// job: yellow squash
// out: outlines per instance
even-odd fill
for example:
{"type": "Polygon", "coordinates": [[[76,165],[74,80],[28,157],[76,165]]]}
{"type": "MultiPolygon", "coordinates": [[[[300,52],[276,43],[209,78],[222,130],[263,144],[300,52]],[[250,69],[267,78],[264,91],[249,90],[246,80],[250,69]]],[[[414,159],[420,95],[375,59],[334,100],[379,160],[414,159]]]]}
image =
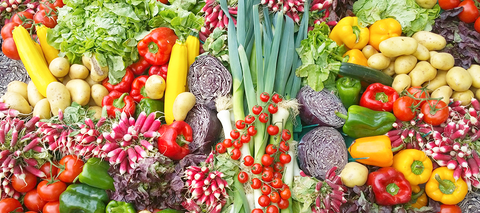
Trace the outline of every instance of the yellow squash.
{"type": "Polygon", "coordinates": [[[58,80],[51,74],[46,61],[41,53],[37,48],[34,41],[31,38],[27,30],[22,26],[18,26],[12,32],[15,43],[21,59],[29,75],[39,92],[46,98],[46,89],[49,84],[58,80]]]}
{"type": "Polygon", "coordinates": [[[168,67],[166,87],[165,93],[164,106],[165,119],[167,124],[171,124],[174,120],[173,113],[173,105],[176,97],[181,93],[186,91],[187,84],[188,62],[188,56],[187,45],[177,40],[176,44],[173,46],[168,67]]]}
{"type": "Polygon", "coordinates": [[[44,54],[46,60],[48,64],[50,64],[52,60],[58,57],[59,51],[47,43],[47,32],[48,28],[46,26],[42,25],[36,27],[37,35],[40,42],[41,48],[44,54]]]}
{"type": "Polygon", "coordinates": [[[188,67],[190,67],[192,63],[196,60],[195,59],[199,54],[200,43],[198,38],[192,35],[190,35],[187,37],[186,44],[188,51],[188,59],[187,57],[188,63],[188,67]]]}

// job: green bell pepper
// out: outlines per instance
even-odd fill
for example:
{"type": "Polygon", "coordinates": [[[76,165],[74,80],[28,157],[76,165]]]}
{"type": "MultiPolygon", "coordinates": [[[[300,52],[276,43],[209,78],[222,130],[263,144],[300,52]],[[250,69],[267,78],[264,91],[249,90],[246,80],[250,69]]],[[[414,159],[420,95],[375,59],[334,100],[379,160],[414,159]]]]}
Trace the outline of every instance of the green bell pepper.
{"type": "Polygon", "coordinates": [[[59,209],[61,213],[105,213],[106,205],[109,200],[109,198],[105,190],[96,188],[85,184],[73,184],[68,186],[66,190],[60,195],[60,202],[59,209]]]}
{"type": "Polygon", "coordinates": [[[85,164],[82,171],[78,177],[80,182],[87,185],[101,189],[107,190],[115,190],[113,178],[108,174],[109,165],[107,162],[102,160],[98,158],[90,158],[85,164]]]}
{"type": "Polygon", "coordinates": [[[359,103],[360,98],[361,84],[360,80],[354,78],[346,77],[342,77],[336,81],[336,87],[338,91],[338,95],[342,102],[345,107],[345,108],[349,108],[351,105],[355,105],[359,103]]]}
{"type": "Polygon", "coordinates": [[[133,204],[120,201],[117,201],[113,200],[109,202],[106,208],[106,213],[136,213],[136,211],[133,205],[133,204]]]}
{"type": "MultiPolygon", "coordinates": [[[[143,98],[136,106],[136,111],[135,113],[137,118],[142,111],[146,113],[148,115],[147,116],[153,112],[158,112],[156,111],[163,112],[164,110],[164,103],[163,101],[147,98],[143,98]]],[[[156,117],[158,117],[161,115],[159,114],[158,113],[156,117]]]]}
{"type": "Polygon", "coordinates": [[[386,133],[393,128],[392,125],[396,120],[396,117],[392,113],[383,111],[377,111],[369,109],[368,108],[356,105],[353,105],[348,108],[348,116],[335,111],[335,113],[337,116],[346,120],[342,130],[346,134],[351,137],[356,138],[366,137],[371,136],[382,135],[386,133]]]}

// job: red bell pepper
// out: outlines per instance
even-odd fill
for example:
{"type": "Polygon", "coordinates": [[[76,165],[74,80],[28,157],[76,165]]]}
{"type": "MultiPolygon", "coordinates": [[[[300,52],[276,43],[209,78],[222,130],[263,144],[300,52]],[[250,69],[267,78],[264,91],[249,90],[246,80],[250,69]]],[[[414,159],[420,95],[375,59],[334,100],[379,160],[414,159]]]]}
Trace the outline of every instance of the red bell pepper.
{"type": "Polygon", "coordinates": [[[150,67],[149,72],[149,76],[154,75],[158,75],[165,79],[165,83],[166,81],[168,69],[168,64],[163,64],[165,65],[156,66],[158,65],[150,67]]]}
{"type": "Polygon", "coordinates": [[[129,68],[127,66],[126,71],[126,73],[125,74],[121,81],[117,84],[113,85],[108,82],[109,78],[104,79],[102,82],[102,84],[109,92],[116,91],[123,93],[127,93],[130,92],[131,86],[133,81],[135,77],[133,71],[129,68]]]}
{"type": "Polygon", "coordinates": [[[149,76],[145,75],[143,75],[136,78],[135,79],[132,84],[132,89],[130,93],[135,102],[139,103],[142,99],[146,98],[147,96],[145,89],[145,84],[149,76]]]}
{"type": "Polygon", "coordinates": [[[412,189],[409,181],[405,178],[403,174],[392,167],[383,167],[376,171],[369,174],[368,177],[367,184],[371,186],[375,195],[376,202],[381,205],[393,205],[407,203],[410,201],[411,197],[412,189]]]}
{"type": "Polygon", "coordinates": [[[173,30],[169,28],[165,27],[161,27],[155,29],[146,36],[145,36],[143,40],[139,41],[137,46],[140,56],[144,57],[147,62],[152,65],[162,65],[168,62],[169,60],[172,48],[178,38],[173,30]]]}
{"type": "Polygon", "coordinates": [[[140,57],[140,59],[136,62],[132,64],[129,66],[127,67],[129,68],[133,71],[134,75],[141,75],[151,66],[146,60],[144,57],[140,57]]]}
{"type": "Polygon", "coordinates": [[[393,104],[395,100],[399,98],[399,94],[396,90],[389,86],[384,85],[380,83],[375,83],[368,86],[366,90],[363,94],[360,100],[360,106],[366,107],[373,110],[380,111],[384,111],[391,112],[393,109],[393,104]]]}
{"type": "Polygon", "coordinates": [[[193,131],[190,125],[183,121],[175,121],[169,125],[162,125],[159,131],[160,135],[161,135],[158,139],[157,143],[159,152],[165,156],[173,160],[179,160],[183,159],[186,155],[190,153],[188,145],[189,142],[193,141],[193,131]],[[178,143],[184,143],[181,145],[178,143]]]}
{"type": "Polygon", "coordinates": [[[102,106],[106,107],[107,112],[109,116],[110,117],[114,117],[116,116],[116,112],[125,112],[127,115],[132,116],[135,114],[135,103],[133,99],[128,93],[124,93],[114,90],[102,99],[102,106]]]}

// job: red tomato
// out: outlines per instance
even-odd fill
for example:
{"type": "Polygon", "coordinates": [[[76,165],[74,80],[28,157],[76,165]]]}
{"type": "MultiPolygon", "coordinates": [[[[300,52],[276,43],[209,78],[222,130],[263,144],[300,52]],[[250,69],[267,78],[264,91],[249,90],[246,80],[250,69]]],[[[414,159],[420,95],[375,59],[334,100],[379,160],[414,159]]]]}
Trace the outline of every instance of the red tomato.
{"type": "Polygon", "coordinates": [[[281,188],[283,186],[283,182],[282,182],[281,178],[274,178],[272,182],[271,181],[271,186],[275,188],[281,188]]]}
{"type": "Polygon", "coordinates": [[[216,151],[221,154],[225,153],[227,151],[225,145],[224,147],[223,143],[218,143],[216,146],[216,151]]]}
{"type": "Polygon", "coordinates": [[[1,35],[3,39],[10,38],[12,38],[12,32],[14,28],[14,27],[19,26],[19,24],[15,22],[12,22],[8,23],[2,27],[1,31],[1,35]]]}
{"type": "Polygon", "coordinates": [[[263,167],[258,163],[257,163],[253,164],[253,165],[251,170],[253,174],[259,174],[263,171],[263,167]]]}
{"type": "Polygon", "coordinates": [[[261,195],[258,199],[258,203],[260,206],[264,207],[268,206],[271,203],[270,198],[266,195],[261,195]]]}
{"type": "Polygon", "coordinates": [[[168,4],[168,0],[156,0],[164,4],[168,4]]]}
{"type": "Polygon", "coordinates": [[[270,95],[266,92],[262,92],[260,95],[260,100],[264,102],[268,102],[269,98],[270,100],[270,95]]]}
{"type": "Polygon", "coordinates": [[[5,39],[4,40],[2,44],[2,51],[4,55],[11,59],[16,60],[20,60],[20,57],[15,43],[12,37],[5,39]]]}
{"type": "Polygon", "coordinates": [[[0,213],[8,213],[16,211],[17,212],[23,212],[23,209],[21,203],[17,200],[13,198],[5,198],[0,201],[0,213]]]}
{"type": "Polygon", "coordinates": [[[256,208],[257,209],[253,209],[251,213],[264,213],[262,209],[256,208]]]}
{"type": "Polygon", "coordinates": [[[424,115],[424,119],[423,119],[425,122],[434,126],[440,125],[442,123],[446,121],[449,115],[449,110],[445,102],[444,102],[440,100],[430,100],[421,107],[421,111],[424,115]]]}
{"type": "Polygon", "coordinates": [[[263,184],[261,188],[261,190],[262,194],[267,195],[269,195],[272,191],[271,187],[269,185],[265,184],[263,184]]]}
{"type": "Polygon", "coordinates": [[[276,203],[278,203],[279,202],[281,198],[279,194],[280,193],[273,191],[275,192],[272,192],[269,196],[269,197],[271,201],[271,202],[276,203]]]}
{"type": "Polygon", "coordinates": [[[40,23],[44,25],[49,28],[54,28],[57,24],[57,16],[55,12],[46,12],[46,10],[40,10],[35,14],[33,20],[34,18],[35,23],[40,23]]]}
{"type": "Polygon", "coordinates": [[[240,159],[241,155],[241,153],[240,149],[236,148],[232,150],[231,153],[231,157],[233,160],[237,160],[240,159]]]}
{"type": "Polygon", "coordinates": [[[480,17],[478,18],[477,19],[474,24],[474,27],[476,31],[480,33],[480,17]]]}
{"type": "Polygon", "coordinates": [[[256,130],[255,126],[251,125],[253,126],[249,126],[247,129],[247,134],[251,135],[252,136],[256,135],[257,134],[257,130],[256,130]]]}
{"type": "Polygon", "coordinates": [[[279,159],[281,163],[286,164],[290,162],[291,160],[291,156],[289,154],[285,153],[281,153],[279,159]]]}
{"type": "Polygon", "coordinates": [[[50,162],[46,162],[40,167],[40,171],[44,172],[45,175],[46,173],[46,178],[44,179],[49,179],[53,176],[54,177],[56,177],[58,173],[58,169],[54,164],[53,166],[50,162]]]}
{"type": "Polygon", "coordinates": [[[262,112],[263,108],[261,106],[257,105],[255,105],[252,109],[252,113],[255,113],[253,114],[258,115],[262,112]]]}
{"type": "Polygon", "coordinates": [[[289,204],[289,203],[288,199],[280,199],[280,202],[279,200],[278,205],[280,209],[284,209],[288,208],[289,204]]]}
{"type": "Polygon", "coordinates": [[[39,211],[43,210],[43,208],[47,202],[48,201],[45,201],[41,198],[36,189],[34,189],[30,191],[26,193],[26,194],[23,201],[25,206],[30,210],[39,212],[39,211]]]}
{"type": "Polygon", "coordinates": [[[45,205],[43,209],[43,213],[60,213],[59,208],[59,201],[54,201],[56,202],[49,202],[46,204],[45,205]]]}
{"type": "Polygon", "coordinates": [[[28,212],[24,212],[27,213],[38,213],[35,211],[26,211],[28,212]]]}
{"type": "Polygon", "coordinates": [[[274,163],[273,167],[275,172],[283,171],[284,167],[284,164],[280,162],[275,162],[277,163],[274,163]]]}
{"type": "Polygon", "coordinates": [[[265,153],[271,155],[277,152],[277,147],[275,145],[271,144],[267,145],[267,146],[265,150],[265,153]]]}
{"type": "Polygon", "coordinates": [[[415,105],[415,100],[412,98],[408,96],[404,96],[397,99],[394,103],[393,108],[393,112],[396,118],[402,121],[409,121],[415,118],[416,113],[415,109],[411,108],[415,105]]]}
{"type": "Polygon", "coordinates": [[[461,208],[459,206],[455,205],[448,205],[442,204],[441,207],[441,209],[439,213],[462,213],[461,208]]]}
{"type": "Polygon", "coordinates": [[[440,7],[444,10],[452,9],[456,7],[460,4],[460,0],[438,0],[438,3],[440,7]]]}
{"type": "Polygon", "coordinates": [[[60,8],[64,6],[63,0],[42,0],[39,6],[39,9],[42,10],[49,10],[51,9],[55,11],[58,9],[56,8],[60,8]]]}
{"type": "Polygon", "coordinates": [[[274,103],[278,103],[282,101],[283,99],[279,94],[275,94],[272,96],[272,100],[274,103]]]}
{"type": "Polygon", "coordinates": [[[278,208],[274,205],[271,205],[267,207],[266,212],[267,213],[277,213],[279,212],[278,208]]]}
{"type": "Polygon", "coordinates": [[[247,182],[249,178],[248,174],[245,172],[240,172],[238,175],[238,179],[241,184],[242,182],[242,184],[247,182]]]}
{"type": "Polygon", "coordinates": [[[64,166],[65,167],[64,171],[63,171],[59,174],[58,179],[66,183],[72,183],[74,180],[82,171],[84,163],[82,160],[77,157],[73,155],[67,155],[60,160],[59,164],[64,166]]]}
{"type": "Polygon", "coordinates": [[[279,132],[279,127],[275,125],[269,125],[267,128],[267,132],[268,134],[274,136],[272,135],[277,135],[279,132]]]}
{"type": "Polygon", "coordinates": [[[262,180],[268,182],[272,180],[273,178],[273,172],[271,171],[264,171],[262,174],[262,180]]]}
{"type": "Polygon", "coordinates": [[[291,196],[291,192],[289,188],[286,188],[280,192],[280,195],[282,199],[288,200],[291,196]]]}
{"type": "Polygon", "coordinates": [[[457,6],[459,7],[463,7],[463,10],[458,16],[460,20],[466,23],[471,23],[475,22],[475,21],[479,15],[479,13],[478,9],[475,5],[474,1],[472,0],[464,0],[457,6]]]}
{"type": "MultiPolygon", "coordinates": [[[[420,87],[416,86],[418,87],[412,87],[408,88],[407,92],[415,97],[415,98],[420,99],[425,99],[430,97],[429,93],[425,90],[420,87]]],[[[422,104],[426,102],[424,101],[418,100],[414,100],[414,103],[417,104],[421,102],[423,102],[423,103],[419,105],[424,105],[422,104]]]]}
{"type": "Polygon", "coordinates": [[[14,15],[11,20],[14,22],[18,23],[20,25],[24,26],[26,29],[31,28],[31,27],[33,23],[33,14],[29,12],[25,11],[21,11],[23,12],[19,12],[14,15]]]}
{"type": "Polygon", "coordinates": [[[264,154],[261,159],[261,161],[262,165],[267,166],[273,165],[272,164],[274,160],[275,159],[268,154],[264,154]]]}
{"type": "Polygon", "coordinates": [[[37,190],[41,198],[46,201],[55,201],[59,200],[60,194],[62,193],[66,190],[67,186],[66,184],[60,181],[59,181],[49,184],[49,181],[43,180],[45,181],[40,182],[37,187],[37,190]]]}
{"type": "Polygon", "coordinates": [[[35,176],[31,173],[27,171],[24,171],[24,175],[23,174],[19,175],[14,175],[12,179],[12,185],[15,190],[22,193],[25,192],[32,191],[30,190],[34,189],[37,183],[37,177],[35,176]],[[26,177],[21,177],[24,176],[25,176],[26,177]]]}
{"type": "Polygon", "coordinates": [[[252,181],[251,187],[254,189],[259,189],[261,187],[262,183],[260,180],[261,179],[256,178],[253,178],[252,181]]]}
{"type": "Polygon", "coordinates": [[[244,165],[247,166],[252,166],[254,163],[254,158],[252,156],[248,155],[246,156],[245,156],[243,160],[244,160],[244,165]]]}
{"type": "Polygon", "coordinates": [[[266,113],[260,113],[259,117],[259,121],[263,123],[267,123],[269,119],[268,114],[266,113]]]}

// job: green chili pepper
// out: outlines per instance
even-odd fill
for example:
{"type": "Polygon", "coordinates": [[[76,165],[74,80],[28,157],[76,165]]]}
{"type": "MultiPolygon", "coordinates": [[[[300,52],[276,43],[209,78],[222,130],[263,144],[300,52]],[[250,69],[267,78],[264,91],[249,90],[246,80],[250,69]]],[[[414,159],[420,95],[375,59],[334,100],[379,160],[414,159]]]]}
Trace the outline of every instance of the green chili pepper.
{"type": "Polygon", "coordinates": [[[348,108],[348,116],[338,112],[334,113],[341,118],[345,119],[346,121],[343,127],[343,132],[349,136],[354,138],[358,138],[371,136],[382,135],[386,133],[392,129],[392,124],[396,121],[396,117],[392,113],[383,111],[377,111],[356,105],[353,105],[348,108]]]}
{"type": "Polygon", "coordinates": [[[109,202],[106,208],[106,213],[136,213],[136,211],[133,205],[133,204],[120,201],[117,201],[113,200],[109,202]]]}
{"type": "MultiPolygon", "coordinates": [[[[137,105],[136,115],[138,118],[138,116],[142,111],[146,113],[147,115],[147,116],[153,112],[163,112],[164,110],[164,103],[163,101],[147,98],[143,98],[137,105]]],[[[158,113],[158,116],[156,116],[157,118],[160,114],[158,113]]]]}
{"type": "Polygon", "coordinates": [[[87,185],[101,189],[107,190],[107,189],[111,190],[115,190],[113,178],[108,174],[109,164],[105,161],[100,160],[102,159],[96,158],[90,158],[85,164],[82,171],[78,177],[80,182],[87,185]]]}
{"type": "Polygon", "coordinates": [[[338,91],[338,95],[342,102],[345,107],[345,108],[349,108],[351,105],[355,105],[359,103],[360,98],[361,84],[360,80],[354,78],[346,77],[342,77],[336,81],[336,87],[338,91]]]}
{"type": "Polygon", "coordinates": [[[66,190],[61,194],[59,199],[60,203],[59,209],[61,213],[105,213],[106,204],[110,200],[105,190],[96,188],[85,184],[73,184],[68,186],[66,190]]]}

